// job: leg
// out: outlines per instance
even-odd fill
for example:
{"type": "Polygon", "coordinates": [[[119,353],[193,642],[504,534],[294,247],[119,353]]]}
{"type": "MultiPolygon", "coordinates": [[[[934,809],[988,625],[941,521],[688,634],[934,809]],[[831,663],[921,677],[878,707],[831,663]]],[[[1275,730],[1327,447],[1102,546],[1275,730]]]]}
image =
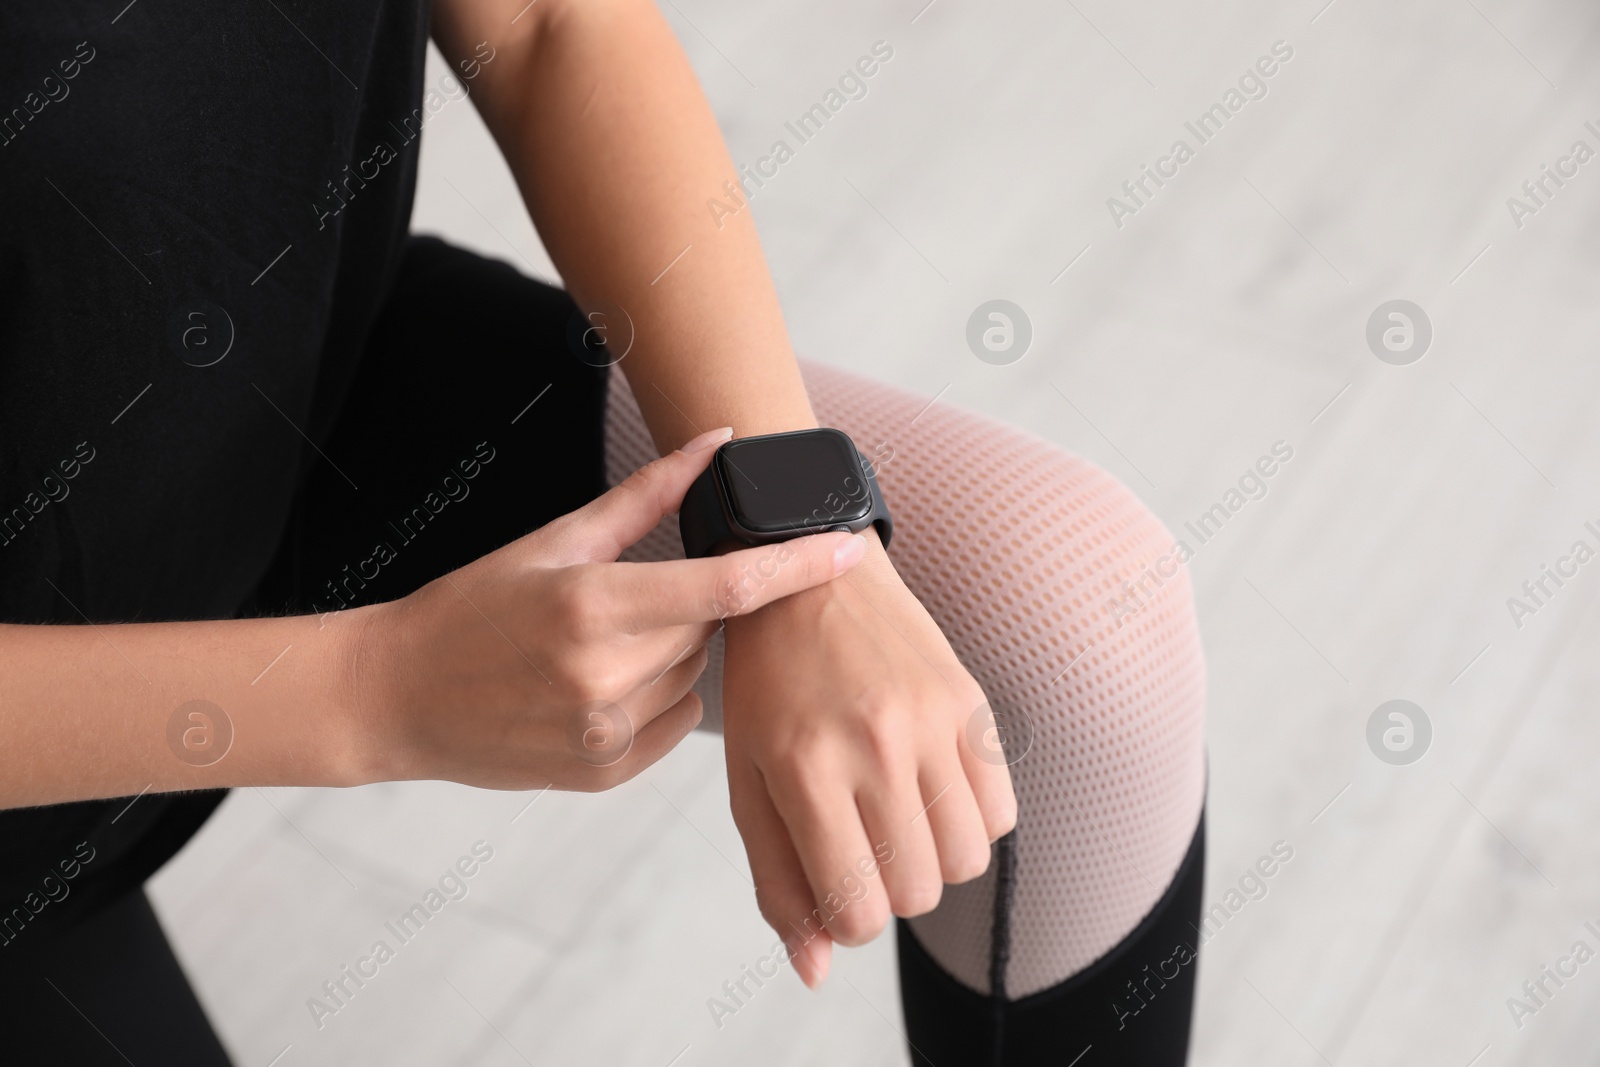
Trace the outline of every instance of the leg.
{"type": "Polygon", "coordinates": [[[398,598],[584,504],[604,490],[601,459],[607,372],[584,363],[568,349],[568,329],[577,310],[566,294],[500,263],[430,238],[411,238],[395,281],[375,323],[335,425],[303,480],[281,547],[257,593],[257,611],[315,613],[398,598]]]}
{"type": "MultiPolygon", "coordinates": [[[[832,369],[807,364],[805,377],[819,418],[850,433],[876,463],[898,526],[891,556],[1008,726],[1007,750],[1019,800],[1019,824],[982,878],[947,889],[937,910],[902,925],[902,976],[912,1043],[942,1064],[941,1048],[961,1037],[986,1050],[982,1059],[955,1053],[953,1062],[1067,1063],[1089,1042],[1103,1045],[1096,1062],[1180,1063],[1186,1046],[1201,868],[1199,825],[1203,801],[1203,664],[1186,575],[1172,554],[1173,538],[1128,489],[1097,467],[1026,434],[953,409],[832,369]]],[[[631,398],[616,375],[608,409],[608,478],[613,481],[655,454],[631,398]]],[[[634,558],[660,558],[681,550],[670,520],[637,547],[634,558]]],[[[710,725],[720,722],[719,647],[700,686],[710,725]]]]}
{"type": "Polygon", "coordinates": [[[3,1038],[9,1062],[90,1065],[177,1063],[199,1067],[228,1067],[228,1058],[187,981],[143,892],[135,889],[104,908],[87,921],[63,930],[38,930],[36,943],[27,941],[28,930],[0,955],[0,997],[6,1021],[3,1038]]]}

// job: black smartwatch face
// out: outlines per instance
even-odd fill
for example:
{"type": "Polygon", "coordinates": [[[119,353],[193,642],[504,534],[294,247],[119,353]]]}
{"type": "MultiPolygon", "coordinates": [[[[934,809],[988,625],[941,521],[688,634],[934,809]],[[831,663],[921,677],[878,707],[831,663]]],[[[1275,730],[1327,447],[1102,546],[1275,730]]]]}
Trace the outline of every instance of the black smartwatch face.
{"type": "Polygon", "coordinates": [[[735,522],[749,532],[776,533],[814,528],[819,531],[838,524],[861,523],[872,511],[872,498],[856,448],[848,436],[838,430],[820,429],[731,441],[720,449],[716,457],[718,476],[724,488],[735,522]]]}

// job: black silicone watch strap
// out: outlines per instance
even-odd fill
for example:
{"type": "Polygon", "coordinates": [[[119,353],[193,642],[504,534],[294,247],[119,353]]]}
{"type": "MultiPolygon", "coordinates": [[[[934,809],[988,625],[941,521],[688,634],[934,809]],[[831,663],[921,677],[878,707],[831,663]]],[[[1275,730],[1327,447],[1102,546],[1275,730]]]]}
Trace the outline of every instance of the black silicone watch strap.
{"type": "Polygon", "coordinates": [[[692,483],[685,496],[679,512],[679,525],[686,558],[699,558],[711,555],[720,544],[735,540],[727,521],[720,488],[717,484],[713,463],[692,483]]]}

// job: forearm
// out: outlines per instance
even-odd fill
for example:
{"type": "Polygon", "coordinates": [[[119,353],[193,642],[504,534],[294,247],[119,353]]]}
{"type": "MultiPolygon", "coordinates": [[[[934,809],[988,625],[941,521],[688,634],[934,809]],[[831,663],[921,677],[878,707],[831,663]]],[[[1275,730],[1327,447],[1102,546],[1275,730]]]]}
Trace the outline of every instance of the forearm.
{"type": "Polygon", "coordinates": [[[635,328],[634,343],[622,365],[659,448],[665,452],[704,429],[731,424],[739,436],[815,426],[749,209],[714,220],[707,201],[735,204],[724,183],[738,181],[713,117],[683,53],[653,4],[634,0],[597,0],[582,5],[540,0],[523,21],[539,16],[537,27],[506,43],[493,22],[473,23],[487,5],[458,3],[441,5],[434,32],[447,55],[467,56],[478,39],[490,39],[498,53],[472,84],[474,99],[512,167],[541,236],[574,298],[588,310],[610,303],[625,309],[635,328]]]}
{"type": "Polygon", "coordinates": [[[247,785],[338,785],[361,779],[351,654],[362,611],[324,616],[229,621],[81,626],[0,626],[0,809],[153,792],[247,785]],[[216,706],[226,721],[191,719],[179,708],[197,699],[216,706]],[[224,750],[215,744],[231,728],[232,742],[224,750]]]}

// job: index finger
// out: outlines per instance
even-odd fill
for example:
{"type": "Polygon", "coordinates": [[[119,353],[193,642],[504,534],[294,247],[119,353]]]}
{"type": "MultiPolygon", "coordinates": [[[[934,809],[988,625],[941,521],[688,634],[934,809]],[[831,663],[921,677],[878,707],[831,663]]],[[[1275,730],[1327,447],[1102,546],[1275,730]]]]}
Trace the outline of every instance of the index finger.
{"type": "Polygon", "coordinates": [[[863,559],[867,545],[863,536],[840,531],[811,535],[775,544],[738,550],[714,558],[629,564],[633,588],[627,601],[634,606],[634,619],[642,628],[713,621],[752,612],[779,599],[825,584],[863,559]]]}

